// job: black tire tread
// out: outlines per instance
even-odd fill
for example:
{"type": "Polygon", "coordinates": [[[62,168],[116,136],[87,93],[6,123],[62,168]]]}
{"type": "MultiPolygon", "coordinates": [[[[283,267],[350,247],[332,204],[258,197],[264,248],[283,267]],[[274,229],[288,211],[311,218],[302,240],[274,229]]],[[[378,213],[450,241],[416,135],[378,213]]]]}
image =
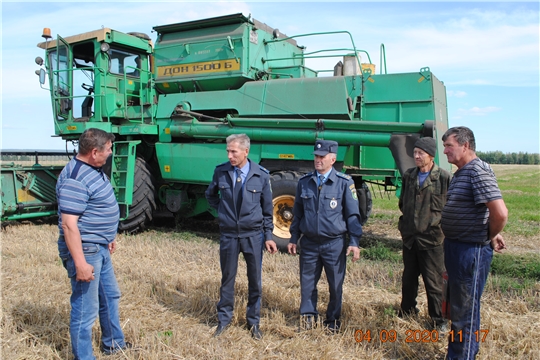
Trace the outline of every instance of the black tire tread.
{"type": "Polygon", "coordinates": [[[129,213],[128,218],[119,223],[118,231],[131,233],[144,230],[148,224],[153,220],[153,214],[156,209],[155,195],[156,196],[154,175],[152,175],[150,165],[142,158],[138,157],[136,160],[136,164],[134,180],[133,200],[132,204],[129,208],[129,213]]]}

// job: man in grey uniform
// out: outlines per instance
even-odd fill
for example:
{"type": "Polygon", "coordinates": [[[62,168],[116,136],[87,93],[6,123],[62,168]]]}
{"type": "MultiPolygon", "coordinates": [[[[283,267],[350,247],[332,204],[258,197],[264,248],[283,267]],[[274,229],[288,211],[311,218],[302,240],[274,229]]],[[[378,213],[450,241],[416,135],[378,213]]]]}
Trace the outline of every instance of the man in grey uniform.
{"type": "Polygon", "coordinates": [[[261,301],[262,295],[262,267],[263,243],[271,254],[277,253],[277,246],[272,237],[273,223],[273,213],[272,196],[269,171],[248,159],[250,140],[246,134],[234,134],[227,138],[227,150],[229,161],[216,167],[212,181],[206,191],[206,197],[210,205],[218,211],[218,215],[220,230],[220,262],[222,274],[220,293],[220,300],[217,306],[219,324],[214,334],[215,337],[220,335],[230,323],[233,315],[234,301],[234,286],[238,263],[239,254],[241,251],[247,264],[248,286],[248,301],[246,313],[247,326],[253,337],[258,340],[262,338],[262,333],[259,327],[261,301]]]}
{"type": "Polygon", "coordinates": [[[356,188],[352,177],[336,171],[333,167],[338,149],[338,142],[318,139],[315,144],[314,159],[315,171],[300,178],[298,183],[293,210],[294,217],[290,228],[291,236],[287,251],[293,255],[297,253],[297,245],[299,238],[303,234],[300,257],[300,271],[301,299],[300,312],[303,322],[308,329],[312,328],[318,321],[317,300],[317,285],[324,267],[329,286],[330,298],[324,323],[325,327],[335,334],[341,327],[342,293],[346,267],[346,257],[352,252],[354,262],[360,258],[359,241],[362,235],[362,230],[356,188]]]}

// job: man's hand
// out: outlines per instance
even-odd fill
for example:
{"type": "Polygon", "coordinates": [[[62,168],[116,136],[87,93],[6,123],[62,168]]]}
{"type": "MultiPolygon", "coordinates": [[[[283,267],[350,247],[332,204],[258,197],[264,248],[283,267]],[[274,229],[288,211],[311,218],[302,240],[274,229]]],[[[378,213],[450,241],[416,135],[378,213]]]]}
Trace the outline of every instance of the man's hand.
{"type": "Polygon", "coordinates": [[[114,240],[114,241],[108,244],[108,248],[111,255],[112,254],[116,251],[116,240],[114,240]]]}
{"type": "Polygon", "coordinates": [[[287,246],[288,253],[292,255],[296,255],[297,253],[297,245],[292,243],[289,243],[287,246]]]}
{"type": "Polygon", "coordinates": [[[265,243],[266,249],[270,254],[274,254],[275,253],[278,251],[276,243],[272,240],[266,240],[265,243]]]}
{"type": "Polygon", "coordinates": [[[347,249],[346,256],[348,256],[352,251],[353,255],[352,261],[354,262],[360,259],[360,251],[359,247],[353,246],[349,246],[347,249]]]}
{"type": "Polygon", "coordinates": [[[507,248],[506,247],[505,242],[502,236],[503,235],[497,234],[496,236],[491,239],[491,246],[495,252],[502,253],[502,250],[507,248]]]}
{"type": "Polygon", "coordinates": [[[85,263],[79,266],[76,266],[76,279],[77,281],[86,282],[90,282],[90,281],[94,280],[94,266],[91,265],[85,262],[85,263]]]}

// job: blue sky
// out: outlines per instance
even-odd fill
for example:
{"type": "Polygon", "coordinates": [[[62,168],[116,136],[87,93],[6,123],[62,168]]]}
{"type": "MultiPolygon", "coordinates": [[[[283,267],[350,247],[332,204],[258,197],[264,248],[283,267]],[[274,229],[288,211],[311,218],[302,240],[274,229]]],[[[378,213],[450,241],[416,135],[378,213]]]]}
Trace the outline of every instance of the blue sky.
{"type": "MultiPolygon", "coordinates": [[[[1,5],[2,22],[1,67],[2,97],[1,101],[2,149],[65,149],[65,142],[52,136],[54,132],[49,93],[41,88],[34,72],[38,67],[33,60],[44,53],[37,46],[44,27],[51,28],[52,35],[68,36],[106,27],[125,32],[135,31],[147,33],[155,40],[152,28],[156,26],[242,12],[290,36],[312,32],[346,30],[352,33],[356,47],[368,51],[379,72],[379,50],[381,42],[385,44],[387,69],[389,73],[415,72],[426,65],[447,86],[449,126],[468,126],[475,132],[478,151],[540,152],[539,143],[539,5],[537,1],[523,2],[370,2],[363,1],[335,2],[296,2],[228,1],[188,2],[180,1],[158,2],[12,2],[4,0],[1,5]]],[[[310,51],[326,46],[318,36],[315,42],[302,37],[297,41],[310,51]]],[[[350,47],[346,36],[329,37],[327,47],[350,47]]]]}

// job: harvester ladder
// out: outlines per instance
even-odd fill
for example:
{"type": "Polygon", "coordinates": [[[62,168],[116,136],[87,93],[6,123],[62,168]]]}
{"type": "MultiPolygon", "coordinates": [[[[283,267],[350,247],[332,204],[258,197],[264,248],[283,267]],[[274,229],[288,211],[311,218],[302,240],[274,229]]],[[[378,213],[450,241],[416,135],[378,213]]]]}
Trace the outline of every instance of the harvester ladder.
{"type": "Polygon", "coordinates": [[[111,183],[115,193],[121,212],[121,220],[126,219],[129,215],[129,207],[132,203],[133,197],[136,157],[136,146],[142,142],[139,139],[134,141],[120,141],[114,142],[111,175],[111,183]]]}

